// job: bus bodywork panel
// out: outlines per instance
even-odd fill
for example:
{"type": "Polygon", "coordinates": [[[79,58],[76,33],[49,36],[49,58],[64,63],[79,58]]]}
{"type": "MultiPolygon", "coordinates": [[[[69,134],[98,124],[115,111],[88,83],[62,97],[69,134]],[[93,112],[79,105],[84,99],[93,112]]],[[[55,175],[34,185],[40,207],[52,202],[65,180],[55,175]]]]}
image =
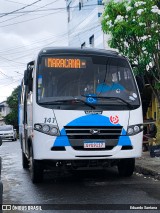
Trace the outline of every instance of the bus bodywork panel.
{"type": "Polygon", "coordinates": [[[34,129],[33,146],[35,148],[34,155],[35,159],[51,159],[55,160],[60,159],[89,159],[90,157],[95,159],[104,158],[110,158],[114,159],[119,158],[133,158],[141,156],[142,138],[142,131],[136,135],[132,136],[128,136],[126,132],[129,125],[133,125],[136,121],[136,117],[142,118],[141,109],[137,109],[132,111],[121,111],[119,114],[119,111],[106,111],[94,113],[90,112],[66,110],[58,110],[46,109],[44,114],[44,108],[37,105],[35,109],[37,113],[44,116],[37,117],[36,115],[34,119],[34,110],[33,113],[33,120],[36,122],[33,124],[42,124],[45,120],[45,124],[49,124],[46,119],[51,117],[48,121],[59,127],[59,135],[55,136],[47,135],[34,129]],[[105,143],[105,146],[109,149],[95,149],[95,147],[88,149],[84,147],[84,143],[105,143]],[[52,147],[65,147],[65,151],[55,151],[52,147]],[[98,131],[97,135],[92,134],[92,130],[98,131]]]}

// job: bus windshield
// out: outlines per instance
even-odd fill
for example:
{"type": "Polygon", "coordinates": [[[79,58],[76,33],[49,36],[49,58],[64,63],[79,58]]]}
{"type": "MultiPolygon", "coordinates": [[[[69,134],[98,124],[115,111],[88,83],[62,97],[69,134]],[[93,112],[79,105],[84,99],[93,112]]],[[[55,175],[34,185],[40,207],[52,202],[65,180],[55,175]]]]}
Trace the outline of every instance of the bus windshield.
{"type": "MultiPolygon", "coordinates": [[[[85,56],[80,55],[74,56],[68,55],[70,56],[62,55],[55,56],[48,55],[50,56],[41,56],[40,63],[38,67],[37,76],[37,90],[38,100],[37,98],[39,104],[45,104],[45,103],[53,105],[57,103],[62,105],[65,103],[69,104],[66,100],[75,100],[76,97],[79,100],[86,100],[95,106],[105,106],[109,103],[114,105],[118,103],[120,105],[124,105],[125,102],[133,106],[140,106],[139,97],[138,93],[132,73],[128,61],[124,58],[113,57],[97,56],[85,56]],[[85,99],[86,96],[89,99],[85,99]]],[[[83,101],[79,101],[77,105],[84,105],[83,101]]],[[[87,104],[85,107],[88,108],[87,104]]]]}

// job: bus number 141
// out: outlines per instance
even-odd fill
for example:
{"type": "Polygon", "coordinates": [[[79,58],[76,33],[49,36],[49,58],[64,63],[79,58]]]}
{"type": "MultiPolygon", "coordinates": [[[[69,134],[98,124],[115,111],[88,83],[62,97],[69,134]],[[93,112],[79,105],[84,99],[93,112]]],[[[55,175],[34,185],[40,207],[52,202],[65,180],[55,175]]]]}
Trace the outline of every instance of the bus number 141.
{"type": "Polygon", "coordinates": [[[44,123],[54,123],[55,122],[55,118],[44,118],[44,123]]]}

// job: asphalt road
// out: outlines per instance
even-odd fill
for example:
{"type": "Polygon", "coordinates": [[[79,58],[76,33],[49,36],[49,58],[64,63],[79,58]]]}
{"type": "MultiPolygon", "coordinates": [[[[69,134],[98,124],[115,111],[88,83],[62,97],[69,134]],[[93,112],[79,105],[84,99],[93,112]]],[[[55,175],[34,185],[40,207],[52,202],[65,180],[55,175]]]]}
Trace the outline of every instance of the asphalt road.
{"type": "MultiPolygon", "coordinates": [[[[126,207],[127,211],[124,212],[143,212],[141,210],[129,210],[130,206],[138,206],[138,208],[153,205],[155,206],[160,205],[160,181],[139,174],[135,174],[130,178],[120,178],[118,175],[117,169],[112,168],[105,171],[81,172],[77,174],[48,172],[45,175],[43,183],[35,185],[31,182],[28,170],[23,170],[21,163],[21,151],[19,141],[14,142],[4,141],[0,149],[0,155],[2,158],[3,169],[2,167],[2,179],[4,187],[3,204],[23,204],[24,206],[27,204],[37,205],[48,204],[52,204],[41,209],[49,208],[53,208],[52,211],[47,210],[46,212],[89,212],[123,212],[126,207]]],[[[14,211],[10,212],[24,212],[19,210],[14,211]]],[[[32,211],[29,212],[43,212],[41,211],[32,211]]],[[[149,210],[145,210],[145,212],[152,212],[149,210]]],[[[154,212],[160,212],[155,210],[154,212]]],[[[9,212],[8,210],[3,212],[9,212]]]]}

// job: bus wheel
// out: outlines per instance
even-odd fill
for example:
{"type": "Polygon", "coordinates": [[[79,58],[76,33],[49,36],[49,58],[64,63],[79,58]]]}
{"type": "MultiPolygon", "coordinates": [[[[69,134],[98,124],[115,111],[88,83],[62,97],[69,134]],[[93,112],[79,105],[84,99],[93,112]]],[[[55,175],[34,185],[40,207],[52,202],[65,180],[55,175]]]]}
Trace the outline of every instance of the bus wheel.
{"type": "Polygon", "coordinates": [[[24,169],[30,168],[29,167],[29,162],[24,153],[22,149],[22,165],[24,169]]]}
{"type": "Polygon", "coordinates": [[[118,164],[118,171],[120,176],[124,177],[128,177],[132,176],[133,172],[134,172],[135,164],[135,159],[133,158],[129,158],[131,159],[121,159],[118,164]]]}
{"type": "Polygon", "coordinates": [[[43,181],[43,169],[39,162],[40,161],[35,160],[33,157],[33,150],[31,146],[30,149],[30,160],[29,165],[30,163],[29,167],[30,171],[31,179],[33,183],[39,183],[43,181]]]}

